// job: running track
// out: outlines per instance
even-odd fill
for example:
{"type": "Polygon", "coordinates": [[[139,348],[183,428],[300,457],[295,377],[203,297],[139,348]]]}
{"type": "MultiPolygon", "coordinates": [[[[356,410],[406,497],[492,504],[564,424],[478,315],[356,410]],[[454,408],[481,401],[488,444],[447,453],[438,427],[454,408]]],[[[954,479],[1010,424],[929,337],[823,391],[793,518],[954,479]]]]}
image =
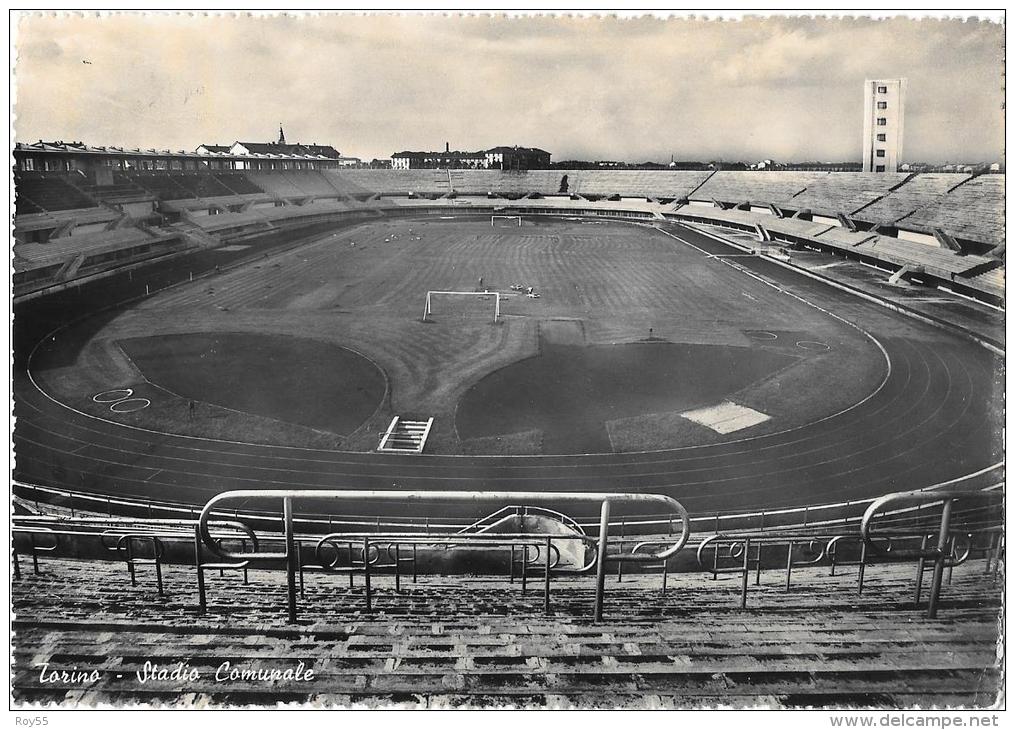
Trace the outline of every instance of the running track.
{"type": "MultiPolygon", "coordinates": [[[[770,508],[863,498],[897,490],[919,488],[975,472],[1001,461],[999,386],[1001,359],[969,340],[907,318],[762,259],[738,257],[729,261],[865,329],[884,347],[892,367],[878,392],[848,411],[800,429],[716,445],[637,454],[555,457],[509,457],[391,456],[232,443],[137,430],[77,413],[44,395],[25,372],[15,372],[17,478],[21,480],[80,491],[199,504],[222,490],[255,488],[470,489],[580,491],[649,491],[673,495],[693,512],[748,508],[770,508]]],[[[714,255],[739,252],[690,228],[672,227],[682,240],[714,255]]],[[[365,504],[362,513],[376,512],[365,504]]]]}

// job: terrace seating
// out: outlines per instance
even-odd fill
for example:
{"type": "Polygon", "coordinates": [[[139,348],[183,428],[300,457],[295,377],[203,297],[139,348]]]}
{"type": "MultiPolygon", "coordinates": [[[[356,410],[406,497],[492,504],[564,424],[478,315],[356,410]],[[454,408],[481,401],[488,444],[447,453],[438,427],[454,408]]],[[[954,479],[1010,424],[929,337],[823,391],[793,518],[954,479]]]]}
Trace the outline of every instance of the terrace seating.
{"type": "MultiPolygon", "coordinates": [[[[954,490],[889,494],[868,504],[857,534],[855,516],[831,523],[822,519],[844,505],[818,506],[815,526],[748,528],[757,515],[726,515],[723,520],[751,531],[698,535],[695,563],[680,558],[692,521],[678,502],[656,495],[561,495],[546,497],[602,506],[601,524],[610,525],[610,502],[666,510],[640,529],[660,529],[677,514],[678,533],[608,538],[614,549],[559,512],[510,506],[453,532],[432,533],[427,522],[410,538],[401,519],[399,533],[387,536],[363,517],[343,522],[364,533],[296,534],[292,499],[355,501],[378,492],[232,492],[213,498],[195,520],[32,515],[15,517],[14,604],[15,700],[262,702],[266,692],[273,701],[489,702],[549,702],[585,707],[600,704],[908,707],[932,704],[990,706],[1001,689],[997,647],[1004,549],[997,515],[1000,493],[954,490]],[[416,545],[434,544],[430,556],[447,556],[448,544],[510,548],[511,577],[459,571],[417,570],[416,545]],[[597,579],[588,576],[517,548],[571,540],[598,545],[597,579]],[[295,670],[302,659],[317,681],[217,683],[215,675],[232,669],[295,670]],[[222,505],[270,495],[285,503],[287,532],[278,534],[274,513],[235,514],[222,505]],[[199,673],[183,690],[172,679],[135,680],[146,660],[164,666],[184,662],[199,673]],[[42,681],[39,664],[51,671],[97,671],[88,687],[42,681]],[[606,575],[602,556],[637,556],[636,573],[606,575]],[[224,550],[224,563],[208,563],[205,557],[224,550]],[[257,540],[250,526],[259,520],[263,531],[257,540]],[[914,564],[921,587],[914,598],[914,564]]],[[[508,496],[494,493],[426,492],[442,504],[468,498],[495,504],[508,496]]],[[[333,530],[332,521],[297,513],[298,525],[333,530]]],[[[399,504],[408,493],[387,493],[399,504]]],[[[709,515],[697,520],[718,527],[709,515]]]]}
{"type": "Polygon", "coordinates": [[[234,191],[220,183],[215,176],[208,173],[186,173],[173,175],[174,181],[193,195],[193,197],[202,198],[232,195],[234,191]]]}
{"type": "Polygon", "coordinates": [[[1003,299],[1005,292],[1005,282],[1006,278],[1004,265],[970,277],[968,281],[969,285],[975,288],[992,294],[1003,299]]]}
{"type": "Polygon", "coordinates": [[[152,258],[181,250],[182,245],[177,236],[167,233],[150,234],[138,228],[130,226],[118,229],[49,239],[48,243],[16,243],[14,247],[14,277],[15,296],[53,284],[114,269],[125,264],[152,258]]]}
{"type": "Polygon", "coordinates": [[[207,614],[198,614],[193,567],[163,566],[164,598],[157,595],[153,569],[138,568],[134,588],[122,563],[43,558],[37,575],[22,556],[20,577],[12,585],[16,701],[191,702],[264,702],[265,684],[254,681],[215,682],[214,675],[224,661],[246,669],[295,668],[301,659],[317,680],[272,685],[270,701],[358,701],[447,703],[675,706],[857,706],[890,708],[936,705],[990,706],[1000,689],[1000,670],[995,660],[1001,583],[985,575],[982,561],[956,569],[943,602],[944,617],[930,620],[912,607],[912,568],[888,565],[869,568],[863,595],[855,595],[855,571],[830,577],[826,569],[797,569],[793,590],[786,592],[780,577],[763,573],[760,586],[752,586],[748,611],[737,609],[740,577],[694,573],[673,576],[666,594],[660,593],[660,576],[625,576],[622,583],[609,579],[606,623],[592,624],[587,615],[593,592],[587,580],[554,579],[550,617],[545,615],[543,589],[537,575],[527,586],[475,577],[422,577],[396,591],[391,575],[373,577],[373,611],[365,612],[362,580],[351,589],[345,576],[309,575],[303,589],[306,617],[300,626],[284,624],[285,575],[271,570],[209,574],[207,614]],[[146,660],[168,667],[184,661],[202,675],[183,690],[173,681],[137,682],[146,660]],[[52,671],[97,669],[101,679],[88,688],[41,683],[39,664],[52,671]]]}
{"type": "Polygon", "coordinates": [[[247,177],[266,192],[278,198],[304,198],[309,195],[294,183],[292,179],[282,172],[272,172],[248,172],[247,177]]]}
{"type": "Polygon", "coordinates": [[[814,213],[833,218],[840,213],[851,214],[861,208],[888,194],[891,189],[906,180],[908,176],[903,173],[830,173],[812,181],[802,192],[771,201],[782,207],[786,207],[792,210],[810,209],[814,213]]]}
{"type": "Polygon", "coordinates": [[[855,211],[854,218],[877,224],[892,224],[919,209],[939,202],[948,191],[969,179],[969,174],[917,174],[881,198],[855,211]]]}
{"type": "Polygon", "coordinates": [[[960,256],[951,250],[884,236],[878,236],[855,247],[857,251],[864,253],[875,253],[879,259],[900,265],[913,264],[921,266],[930,273],[949,279],[962,275],[966,272],[992,262],[988,259],[976,255],[960,256]]]}
{"type": "Polygon", "coordinates": [[[706,171],[632,170],[604,171],[581,171],[553,170],[558,183],[563,174],[568,174],[569,191],[582,195],[619,195],[623,197],[646,197],[683,198],[700,185],[711,174],[706,171]]]}
{"type": "Polygon", "coordinates": [[[135,172],[130,172],[126,175],[137,184],[160,199],[169,200],[197,197],[195,193],[180,183],[178,176],[174,176],[164,173],[152,173],[146,174],[135,172]]]}
{"type": "Polygon", "coordinates": [[[82,192],[57,175],[47,175],[43,176],[19,176],[16,180],[17,197],[16,202],[16,215],[94,207],[96,203],[82,192]]]}
{"type": "Polygon", "coordinates": [[[238,172],[217,172],[212,174],[220,183],[235,194],[242,195],[247,195],[262,194],[264,191],[251,181],[245,174],[238,172]]]}
{"type": "Polygon", "coordinates": [[[395,194],[404,195],[409,193],[430,194],[444,194],[448,192],[448,184],[447,171],[426,169],[418,170],[350,170],[346,171],[324,170],[320,172],[336,190],[339,194],[353,196],[368,194],[395,194]]]}
{"type": "Polygon", "coordinates": [[[898,222],[901,227],[927,232],[940,228],[956,238],[993,245],[1002,244],[1005,239],[1004,203],[1005,175],[979,175],[959,185],[936,201],[918,209],[898,222]]]}
{"type": "Polygon", "coordinates": [[[730,203],[750,202],[755,205],[766,206],[770,203],[781,204],[815,183],[838,175],[819,172],[765,172],[743,171],[718,171],[693,193],[693,199],[706,201],[715,200],[730,203]]]}
{"type": "Polygon", "coordinates": [[[334,197],[340,193],[331,185],[327,178],[317,171],[295,171],[283,173],[283,176],[305,196],[311,196],[334,197]]]}

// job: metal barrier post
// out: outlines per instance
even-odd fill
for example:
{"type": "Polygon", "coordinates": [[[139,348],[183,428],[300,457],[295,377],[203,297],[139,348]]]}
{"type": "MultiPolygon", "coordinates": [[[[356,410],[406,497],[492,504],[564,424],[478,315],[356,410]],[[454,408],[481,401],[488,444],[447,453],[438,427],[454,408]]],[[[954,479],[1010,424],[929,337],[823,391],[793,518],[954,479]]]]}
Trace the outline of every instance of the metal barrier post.
{"type": "Polygon", "coordinates": [[[515,577],[515,548],[513,544],[509,546],[510,557],[509,558],[509,583],[514,583],[515,577]]]}
{"type": "Polygon", "coordinates": [[[298,568],[299,582],[299,588],[300,598],[306,599],[305,598],[304,571],[303,566],[299,540],[294,542],[296,563],[298,568]]]}
{"type": "Polygon", "coordinates": [[[153,538],[153,550],[155,553],[155,565],[157,580],[158,592],[160,597],[164,597],[163,579],[162,575],[161,556],[161,546],[157,538],[153,538]]]}
{"type": "Polygon", "coordinates": [[[949,534],[953,499],[948,499],[944,501],[936,552],[934,568],[927,613],[929,618],[935,618],[941,589],[946,556],[950,556],[949,545],[949,534]]]}
{"type": "Polygon", "coordinates": [[[199,605],[199,613],[202,614],[206,613],[206,594],[204,570],[202,566],[200,526],[195,526],[195,563],[197,574],[199,605]]]}
{"type": "Polygon", "coordinates": [[[528,545],[523,545],[521,548],[522,553],[521,568],[521,582],[522,592],[525,593],[527,589],[527,582],[528,550],[528,545]]]}
{"type": "Polygon", "coordinates": [[[667,589],[668,565],[668,560],[664,559],[662,563],[662,585],[661,592],[664,597],[667,589]]]}
{"type": "Polygon", "coordinates": [[[366,612],[372,612],[372,604],[371,581],[369,557],[369,537],[363,537],[363,550],[364,572],[365,588],[366,612]]]}
{"type": "Polygon", "coordinates": [[[867,553],[867,545],[866,541],[862,541],[861,547],[860,562],[858,572],[858,585],[857,594],[858,596],[862,595],[864,584],[867,553]]]}
{"type": "Polygon", "coordinates": [[[19,580],[21,577],[21,573],[19,560],[18,553],[16,549],[12,549],[12,558],[14,578],[19,580]]]}
{"type": "Polygon", "coordinates": [[[397,542],[394,547],[395,553],[395,589],[396,593],[400,593],[400,556],[399,545],[397,542]]]}
{"type": "MultiPolygon", "coordinates": [[[[623,549],[623,540],[626,535],[626,520],[621,519],[621,524],[620,534],[621,542],[621,552],[623,549]]],[[[617,581],[619,584],[622,580],[623,574],[623,561],[618,561],[617,574],[617,581]]]]}
{"type": "Polygon", "coordinates": [[[921,540],[920,555],[917,565],[915,593],[914,598],[914,607],[918,607],[920,601],[922,590],[923,575],[925,567],[925,555],[928,539],[925,534],[921,540]]]}
{"type": "Polygon", "coordinates": [[[755,585],[760,587],[760,579],[762,567],[762,550],[763,546],[760,542],[757,547],[757,558],[755,574],[755,585]]]}
{"type": "MultiPolygon", "coordinates": [[[[955,554],[955,537],[952,537],[949,543],[949,547],[948,551],[949,557],[953,557],[955,554]]],[[[953,566],[950,564],[947,569],[947,584],[950,585],[952,584],[953,572],[953,566]]]]}
{"type": "Polygon", "coordinates": [[[354,546],[352,542],[348,542],[349,558],[349,587],[351,590],[354,586],[354,573],[353,569],[354,557],[354,546]]]}
{"type": "Polygon", "coordinates": [[[750,568],[749,567],[750,538],[745,538],[743,557],[742,583],[741,592],[741,608],[746,608],[750,568]]]}
{"type": "Polygon", "coordinates": [[[291,497],[283,497],[283,514],[285,541],[285,557],[287,577],[288,623],[297,623],[297,615],[296,576],[297,567],[296,563],[297,559],[293,529],[293,510],[291,497]]]}
{"type": "Polygon", "coordinates": [[[417,547],[415,543],[412,546],[412,582],[415,584],[417,581],[417,547]]]}
{"type": "Polygon", "coordinates": [[[545,559],[545,574],[544,597],[544,613],[550,615],[550,603],[551,561],[550,557],[551,549],[551,539],[548,535],[546,539],[545,548],[546,552],[545,559]]]}
{"type": "Polygon", "coordinates": [[[29,533],[30,543],[30,547],[33,566],[33,573],[36,575],[40,574],[38,558],[36,550],[35,535],[31,532],[29,533]]]}
{"type": "Polygon", "coordinates": [[[132,587],[137,587],[136,578],[133,560],[132,541],[129,537],[126,541],[126,559],[132,587]]]}
{"type": "Polygon", "coordinates": [[[788,545],[787,551],[786,572],[786,579],[785,590],[789,592],[791,584],[791,577],[793,564],[792,559],[794,545],[795,543],[791,540],[788,545]]]}
{"type": "Polygon", "coordinates": [[[603,617],[603,608],[605,583],[610,511],[609,499],[602,502],[599,533],[598,556],[594,613],[594,621],[601,622],[603,617]]]}

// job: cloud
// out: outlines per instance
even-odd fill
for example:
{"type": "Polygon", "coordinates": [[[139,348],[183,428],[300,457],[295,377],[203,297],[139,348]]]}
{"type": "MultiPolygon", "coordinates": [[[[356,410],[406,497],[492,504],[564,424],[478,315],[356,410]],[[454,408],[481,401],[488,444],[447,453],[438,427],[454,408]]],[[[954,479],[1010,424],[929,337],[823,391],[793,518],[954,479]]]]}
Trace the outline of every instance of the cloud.
{"type": "Polygon", "coordinates": [[[98,144],[191,149],[204,142],[272,139],[280,121],[292,139],[330,143],[347,153],[372,158],[407,148],[437,148],[446,141],[463,150],[503,144],[536,145],[552,151],[555,158],[666,159],[672,153],[684,159],[858,159],[863,80],[880,76],[909,78],[904,158],[911,160],[999,160],[1003,138],[1003,24],[982,21],[777,18],[724,21],[688,19],[410,14],[321,14],[300,16],[167,14],[39,14],[24,14],[16,29],[17,139],[79,139],[98,144]]]}

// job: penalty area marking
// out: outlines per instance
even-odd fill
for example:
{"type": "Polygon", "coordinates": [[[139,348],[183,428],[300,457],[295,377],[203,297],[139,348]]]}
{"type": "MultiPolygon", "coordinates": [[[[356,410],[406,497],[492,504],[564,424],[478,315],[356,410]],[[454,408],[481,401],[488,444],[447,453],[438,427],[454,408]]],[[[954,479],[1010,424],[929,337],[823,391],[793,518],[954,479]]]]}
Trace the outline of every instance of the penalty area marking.
{"type": "Polygon", "coordinates": [[[116,403],[130,398],[133,394],[133,389],[129,388],[123,389],[114,389],[105,391],[95,394],[92,398],[93,402],[100,403],[116,403]],[[113,394],[123,394],[112,397],[106,397],[113,394]]]}
{"type": "Polygon", "coordinates": [[[721,434],[733,433],[760,424],[772,418],[768,415],[747,407],[736,404],[730,401],[724,401],[718,404],[681,413],[681,416],[721,434]]]}

